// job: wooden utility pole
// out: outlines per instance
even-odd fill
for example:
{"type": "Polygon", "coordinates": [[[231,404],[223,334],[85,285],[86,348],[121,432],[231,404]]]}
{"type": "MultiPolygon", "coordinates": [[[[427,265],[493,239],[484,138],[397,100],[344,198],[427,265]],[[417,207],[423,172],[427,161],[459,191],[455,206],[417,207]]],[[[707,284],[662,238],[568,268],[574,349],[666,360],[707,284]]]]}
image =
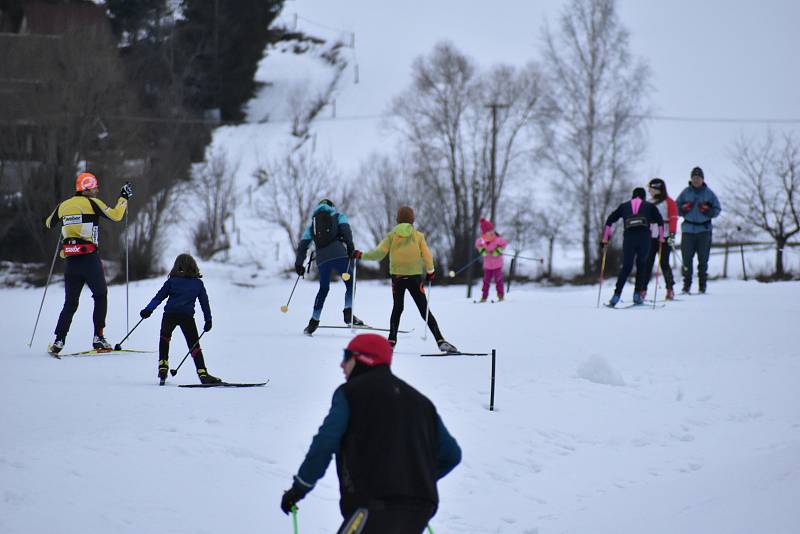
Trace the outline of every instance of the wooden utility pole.
{"type": "Polygon", "coordinates": [[[497,199],[496,182],[496,148],[497,126],[497,110],[500,108],[508,108],[508,105],[495,102],[485,106],[492,110],[492,132],[490,182],[490,220],[494,223],[496,223],[496,203],[497,199]]]}

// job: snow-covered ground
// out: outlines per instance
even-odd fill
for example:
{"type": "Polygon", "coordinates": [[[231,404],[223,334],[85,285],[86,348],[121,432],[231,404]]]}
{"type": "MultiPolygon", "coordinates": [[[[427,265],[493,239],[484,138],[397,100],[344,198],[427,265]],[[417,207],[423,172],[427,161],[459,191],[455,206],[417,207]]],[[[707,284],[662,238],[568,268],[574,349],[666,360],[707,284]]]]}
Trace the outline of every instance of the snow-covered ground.
{"type": "MultiPolygon", "coordinates": [[[[432,340],[421,341],[421,321],[409,300],[402,325],[415,330],[399,339],[393,370],[431,398],[464,451],[463,463],[440,484],[441,506],[431,525],[437,534],[468,533],[796,533],[800,527],[800,352],[795,334],[800,308],[800,283],[711,282],[708,296],[689,296],[660,309],[607,310],[595,308],[597,287],[548,289],[514,286],[505,303],[476,305],[464,298],[464,287],[433,288],[431,306],[449,340],[466,351],[497,349],[496,411],[488,412],[490,360],[484,357],[420,358],[420,352],[435,350],[432,340]]],[[[51,286],[33,349],[26,347],[41,292],[28,289],[0,289],[4,310],[0,364],[0,531],[5,534],[196,533],[291,532],[291,523],[277,507],[343,377],[338,366],[348,331],[320,331],[312,339],[299,334],[308,319],[317,284],[301,281],[287,315],[279,312],[291,288],[291,280],[254,276],[245,270],[204,265],[215,326],[203,341],[209,371],[231,381],[271,380],[267,387],[255,389],[183,389],[174,384],[197,382],[189,361],[167,387],[156,386],[156,354],[52,359],[44,353],[62,301],[62,287],[51,286]]],[[[340,521],[334,466],[300,506],[299,527],[303,534],[332,532],[340,521]]],[[[372,324],[386,326],[390,310],[390,292],[386,283],[359,283],[355,313],[372,324]]],[[[83,350],[90,343],[91,298],[84,293],[65,351],[83,350]]],[[[108,338],[115,343],[125,334],[124,286],[111,287],[108,338]]],[[[141,325],[126,344],[131,348],[156,349],[160,312],[141,325]]],[[[131,284],[131,321],[160,285],[161,279],[131,284]]],[[[322,322],[341,325],[342,285],[332,288],[322,322]]],[[[185,344],[177,331],[172,343],[172,367],[185,355],[185,344]]]]}

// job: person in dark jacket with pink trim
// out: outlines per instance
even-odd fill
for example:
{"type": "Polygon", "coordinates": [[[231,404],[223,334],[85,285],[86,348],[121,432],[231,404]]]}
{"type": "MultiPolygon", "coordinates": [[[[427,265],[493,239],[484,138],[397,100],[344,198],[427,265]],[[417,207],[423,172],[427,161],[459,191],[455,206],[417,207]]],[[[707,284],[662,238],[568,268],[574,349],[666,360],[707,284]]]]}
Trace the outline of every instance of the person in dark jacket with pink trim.
{"type": "Polygon", "coordinates": [[[623,219],[624,228],[623,241],[623,260],[616,284],[615,292],[608,304],[612,308],[619,302],[622,290],[636,262],[637,272],[633,298],[634,304],[643,304],[642,292],[646,289],[647,275],[647,259],[650,247],[650,230],[651,224],[657,224],[659,229],[658,234],[659,242],[664,240],[663,219],[657,208],[651,203],[645,200],[646,194],[644,188],[638,187],[633,190],[631,200],[621,204],[607,218],[601,243],[601,249],[606,246],[611,234],[613,225],[618,219],[623,219]]]}

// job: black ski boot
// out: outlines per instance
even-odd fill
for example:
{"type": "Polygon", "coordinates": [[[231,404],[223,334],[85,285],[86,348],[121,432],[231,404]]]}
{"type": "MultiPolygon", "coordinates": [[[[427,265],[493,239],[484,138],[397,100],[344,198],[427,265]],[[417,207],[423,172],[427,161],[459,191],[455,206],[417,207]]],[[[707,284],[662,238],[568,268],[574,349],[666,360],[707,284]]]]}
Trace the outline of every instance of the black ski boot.
{"type": "Polygon", "coordinates": [[[202,384],[218,384],[222,382],[221,379],[212,375],[208,374],[206,368],[200,368],[196,370],[201,383],[202,384]]]}
{"type": "Polygon", "coordinates": [[[314,318],[310,319],[308,324],[306,328],[304,329],[303,333],[309,336],[310,336],[315,332],[319,325],[320,321],[314,318]]]}
{"type": "Polygon", "coordinates": [[[93,338],[93,348],[99,352],[108,352],[113,349],[112,345],[105,339],[103,335],[95,335],[93,338]]]}
{"type": "Polygon", "coordinates": [[[52,354],[56,355],[60,353],[60,352],[63,348],[65,344],[65,343],[63,339],[56,338],[54,342],[49,346],[49,352],[52,354]]]}
{"type": "Polygon", "coordinates": [[[159,360],[158,372],[159,384],[160,385],[164,386],[168,375],[168,360],[164,359],[159,360]]]}
{"type": "Polygon", "coordinates": [[[452,353],[459,352],[457,348],[453,345],[443,339],[437,341],[438,347],[442,352],[448,353],[452,353]]]}
{"type": "Polygon", "coordinates": [[[345,308],[343,311],[344,320],[345,324],[351,325],[351,318],[353,326],[365,326],[365,323],[356,316],[352,315],[352,308],[345,308]]]}

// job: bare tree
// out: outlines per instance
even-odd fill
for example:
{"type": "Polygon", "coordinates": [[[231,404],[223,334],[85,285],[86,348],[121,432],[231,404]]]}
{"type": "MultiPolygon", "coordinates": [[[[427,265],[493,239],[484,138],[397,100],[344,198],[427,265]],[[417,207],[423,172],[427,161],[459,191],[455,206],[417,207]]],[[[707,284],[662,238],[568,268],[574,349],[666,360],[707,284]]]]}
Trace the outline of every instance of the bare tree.
{"type": "Polygon", "coordinates": [[[230,247],[230,243],[226,223],[234,213],[235,205],[235,176],[238,169],[238,164],[232,164],[224,152],[214,152],[208,155],[207,161],[199,165],[195,173],[195,179],[192,184],[194,188],[194,195],[201,207],[201,219],[197,222],[192,235],[195,248],[202,259],[207,260],[220,251],[226,250],[230,247]]]}
{"type": "Polygon", "coordinates": [[[788,241],[800,232],[800,144],[791,133],[783,135],[781,140],[777,141],[772,133],[768,133],[763,142],[759,143],[742,138],[735,143],[733,150],[733,160],[739,172],[732,195],[732,211],[741,218],[743,224],[755,226],[767,233],[774,240],[776,249],[775,262],[775,277],[784,277],[783,251],[788,241]]]}
{"type": "MultiPolygon", "coordinates": [[[[337,197],[337,184],[341,182],[332,162],[326,158],[319,158],[303,149],[295,151],[289,151],[283,158],[274,160],[256,171],[256,177],[258,181],[258,195],[255,208],[257,214],[269,222],[276,224],[284,230],[293,249],[297,249],[300,237],[310,220],[314,209],[320,199],[327,197],[337,197]]],[[[347,210],[347,195],[342,195],[337,207],[341,211],[347,210]]]]}
{"type": "Polygon", "coordinates": [[[543,100],[541,79],[534,64],[519,71],[509,66],[498,66],[484,74],[479,74],[473,61],[447,42],[436,44],[429,56],[416,58],[412,68],[412,85],[392,101],[392,112],[397,118],[393,124],[402,134],[413,163],[410,173],[419,186],[428,191],[436,206],[433,212],[435,228],[445,237],[452,265],[466,263],[472,254],[472,242],[480,217],[490,206],[493,191],[495,201],[501,197],[504,186],[514,173],[514,164],[526,147],[519,139],[524,125],[536,115],[543,100]],[[498,109],[496,128],[498,172],[493,185],[491,178],[492,117],[486,106],[493,103],[502,103],[505,107],[498,109]]]}
{"type": "Polygon", "coordinates": [[[597,258],[596,237],[609,210],[623,198],[630,185],[631,168],[643,151],[643,115],[647,112],[644,100],[650,73],[645,63],[632,57],[629,48],[629,36],[618,17],[615,0],[572,0],[559,17],[559,33],[554,33],[546,26],[544,30],[545,50],[544,67],[551,85],[560,89],[554,96],[555,121],[544,121],[539,124],[544,146],[543,157],[560,176],[559,188],[566,186],[579,208],[584,274],[590,274],[597,258]]]}

